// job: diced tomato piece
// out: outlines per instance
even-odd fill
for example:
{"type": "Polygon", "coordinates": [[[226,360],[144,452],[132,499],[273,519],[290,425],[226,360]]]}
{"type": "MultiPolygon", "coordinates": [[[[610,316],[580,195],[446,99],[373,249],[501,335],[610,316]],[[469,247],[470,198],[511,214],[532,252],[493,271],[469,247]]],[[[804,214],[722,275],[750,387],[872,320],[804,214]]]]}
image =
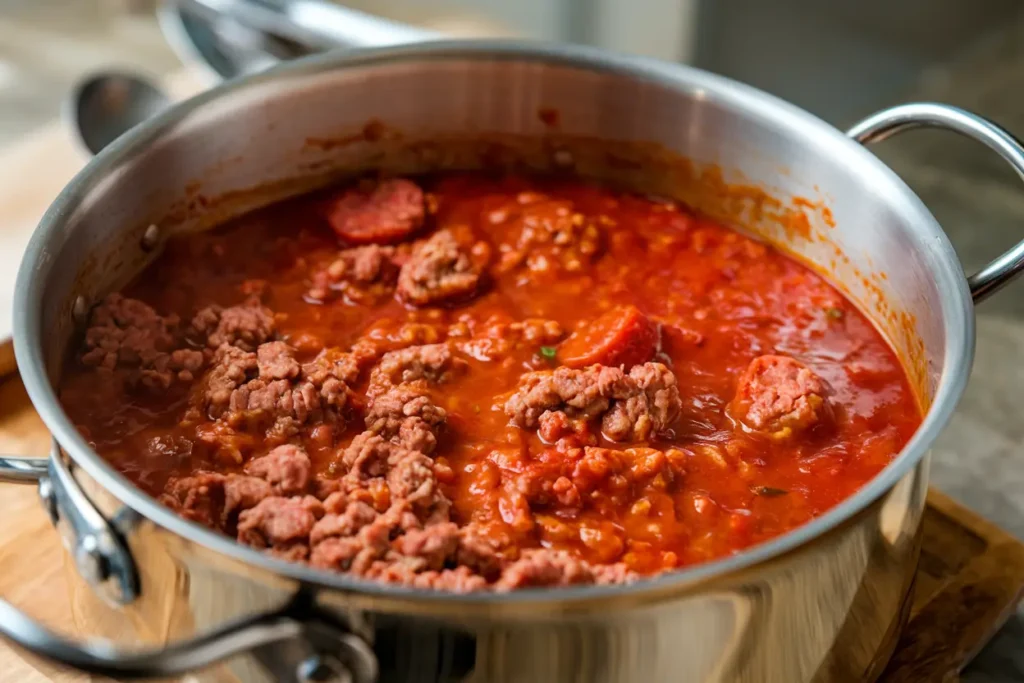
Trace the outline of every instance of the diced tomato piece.
{"type": "Polygon", "coordinates": [[[634,306],[621,306],[612,309],[575,332],[560,345],[557,357],[565,365],[572,367],[583,367],[598,363],[609,366],[623,366],[627,368],[652,360],[660,345],[660,326],[652,321],[634,306]]]}
{"type": "Polygon", "coordinates": [[[425,214],[425,204],[423,192],[415,183],[404,179],[390,179],[349,189],[328,203],[326,211],[327,220],[339,237],[351,244],[385,244],[399,242],[407,238],[422,226],[425,214]]]}

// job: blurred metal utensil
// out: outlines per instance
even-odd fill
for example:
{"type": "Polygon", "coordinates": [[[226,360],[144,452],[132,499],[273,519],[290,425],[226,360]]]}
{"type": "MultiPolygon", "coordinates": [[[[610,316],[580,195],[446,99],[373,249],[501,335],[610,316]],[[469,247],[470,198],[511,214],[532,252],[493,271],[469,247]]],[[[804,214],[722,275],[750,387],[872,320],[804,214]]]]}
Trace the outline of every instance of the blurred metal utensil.
{"type": "Polygon", "coordinates": [[[156,86],[142,76],[123,72],[104,72],[87,77],[73,91],[69,100],[68,113],[79,140],[91,154],[96,154],[132,127],[158,113],[170,105],[170,98],[156,86]]]}
{"type": "MultiPolygon", "coordinates": [[[[171,104],[170,98],[157,86],[143,76],[124,72],[104,72],[88,76],[73,90],[66,106],[67,115],[79,141],[88,152],[94,155],[136,125],[162,111],[171,104]]],[[[282,59],[297,55],[301,50],[275,37],[264,35],[225,16],[214,17],[209,21],[185,16],[177,3],[168,3],[166,11],[161,7],[161,23],[167,32],[169,22],[174,24],[173,34],[183,42],[187,41],[198,58],[215,70],[219,79],[227,79],[268,68],[282,59]]]]}
{"type": "Polygon", "coordinates": [[[411,26],[321,0],[188,0],[184,3],[197,12],[204,12],[210,17],[229,17],[248,27],[270,35],[285,38],[313,49],[328,49],[336,47],[373,47],[425,41],[440,38],[440,33],[411,26]]]}
{"type": "Polygon", "coordinates": [[[266,34],[241,24],[229,17],[212,13],[201,8],[197,13],[195,3],[181,0],[167,0],[157,8],[157,17],[162,31],[173,49],[184,62],[199,65],[206,70],[211,81],[227,80],[271,66],[278,61],[290,59],[308,54],[311,50],[288,40],[266,34]]]}

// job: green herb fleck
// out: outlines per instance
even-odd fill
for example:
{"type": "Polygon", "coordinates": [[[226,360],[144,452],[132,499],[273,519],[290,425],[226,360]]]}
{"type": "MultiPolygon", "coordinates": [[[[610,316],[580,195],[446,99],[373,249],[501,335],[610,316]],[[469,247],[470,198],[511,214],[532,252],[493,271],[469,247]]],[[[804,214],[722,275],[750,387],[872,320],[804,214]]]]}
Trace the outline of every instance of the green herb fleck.
{"type": "Polygon", "coordinates": [[[831,319],[836,320],[842,319],[844,314],[840,308],[834,307],[830,307],[825,310],[827,316],[831,319]]]}
{"type": "Polygon", "coordinates": [[[768,497],[775,497],[788,494],[787,490],[780,488],[764,486],[754,488],[754,492],[758,495],[768,497]]]}
{"type": "Polygon", "coordinates": [[[478,404],[474,404],[473,409],[474,413],[479,414],[481,411],[481,406],[478,404]]]}
{"type": "Polygon", "coordinates": [[[557,351],[555,347],[547,346],[541,346],[540,349],[540,354],[544,357],[550,360],[555,359],[557,351]]]}

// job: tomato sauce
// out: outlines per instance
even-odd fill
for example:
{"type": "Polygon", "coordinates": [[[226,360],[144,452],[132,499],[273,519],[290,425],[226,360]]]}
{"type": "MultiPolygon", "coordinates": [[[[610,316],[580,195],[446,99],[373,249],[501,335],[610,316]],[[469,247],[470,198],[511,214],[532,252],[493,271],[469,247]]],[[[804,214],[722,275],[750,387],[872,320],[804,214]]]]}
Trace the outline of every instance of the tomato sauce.
{"type": "MultiPolygon", "coordinates": [[[[593,565],[618,563],[641,575],[703,562],[736,552],[799,526],[852,495],[890,462],[920,425],[921,413],[899,358],[869,320],[825,279],[784,253],[667,201],[571,180],[477,175],[440,175],[414,179],[426,196],[424,224],[414,230],[406,212],[389,223],[387,254],[403,272],[410,256],[396,239],[411,243],[444,228],[471,247],[464,268],[483,268],[475,287],[433,304],[413,304],[386,286],[379,291],[311,288],[316,273],[327,270],[348,244],[331,230],[327,206],[338,188],[268,206],[207,233],[178,238],[123,293],[186,325],[205,306],[235,307],[254,295],[273,314],[275,337],[289,344],[304,364],[324,348],[372,347],[376,355],[350,380],[352,397],[331,424],[315,420],[277,440],[246,433],[231,457],[198,436],[220,424],[206,415],[187,420],[206,366],[156,392],[130,383],[96,382],[97,367],[76,359],[69,364],[60,390],[64,407],[97,451],[146,491],[159,497],[171,482],[200,472],[241,473],[249,460],[284,440],[308,452],[314,478],[333,479],[345,472],[339,455],[362,430],[372,369],[384,352],[424,344],[447,344],[461,368],[428,390],[430,399],[448,415],[431,454],[438,485],[451,506],[445,520],[473,528],[508,562],[530,547],[560,550],[593,565]],[[604,364],[625,369],[647,361],[660,363],[675,376],[679,403],[667,423],[641,438],[612,441],[595,421],[575,415],[576,426],[545,440],[545,428],[518,426],[506,406],[527,373],[604,364]],[[744,422],[734,406],[741,377],[755,359],[767,356],[797,360],[794,372],[821,382],[829,413],[810,428],[761,429],[744,422]],[[613,451],[579,465],[583,447],[613,451]],[[529,493],[539,480],[546,495],[529,493]]],[[[360,214],[360,244],[372,220],[360,214]]],[[[450,559],[432,569],[451,571],[450,559]]]]}

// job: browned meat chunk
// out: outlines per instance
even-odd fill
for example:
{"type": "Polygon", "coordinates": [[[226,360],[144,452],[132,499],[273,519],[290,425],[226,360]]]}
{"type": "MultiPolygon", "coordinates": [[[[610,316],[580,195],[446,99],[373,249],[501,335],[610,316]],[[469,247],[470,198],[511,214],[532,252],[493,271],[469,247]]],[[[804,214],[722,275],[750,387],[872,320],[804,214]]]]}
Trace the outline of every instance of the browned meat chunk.
{"type": "Polygon", "coordinates": [[[311,496],[299,496],[288,498],[274,496],[264,499],[256,506],[241,513],[238,523],[238,541],[260,548],[287,546],[297,543],[308,542],[308,537],[318,518],[324,514],[321,503],[311,496]]]}
{"type": "Polygon", "coordinates": [[[460,566],[451,569],[445,569],[439,572],[429,571],[417,574],[413,577],[411,582],[414,587],[460,593],[465,593],[483,590],[487,587],[487,580],[483,577],[473,573],[468,567],[460,566]]]}
{"type": "Polygon", "coordinates": [[[570,585],[604,583],[612,576],[620,576],[624,582],[633,578],[632,574],[623,566],[612,565],[613,569],[603,567],[599,573],[594,566],[582,560],[576,559],[566,552],[546,549],[524,550],[520,559],[507,566],[495,586],[496,590],[503,591],[526,587],[565,586],[570,585]]]}
{"type": "Polygon", "coordinates": [[[646,440],[653,434],[666,431],[682,407],[674,375],[663,364],[651,362],[633,367],[628,374],[621,369],[595,365],[582,369],[561,368],[530,373],[521,377],[519,389],[505,402],[504,409],[512,424],[524,428],[541,427],[548,436],[560,435],[569,428],[572,420],[589,420],[600,416],[605,436],[613,440],[646,440]]]}
{"type": "Polygon", "coordinates": [[[795,433],[811,428],[829,417],[831,409],[827,397],[829,390],[825,382],[806,366],[790,357],[777,355],[765,355],[754,359],[740,378],[734,403],[735,413],[743,423],[752,429],[769,433],[776,438],[785,438],[795,433]]]}
{"type": "MultiPolygon", "coordinates": [[[[367,431],[357,436],[343,452],[337,462],[332,466],[332,470],[342,474],[344,485],[349,492],[371,486],[376,482],[386,483],[387,498],[392,505],[404,504],[422,520],[439,520],[446,521],[450,503],[438,487],[433,460],[421,451],[408,449],[396,443],[386,440],[377,434],[367,431]]],[[[368,499],[377,499],[371,491],[368,499]]]]}
{"type": "Polygon", "coordinates": [[[550,410],[561,410],[571,417],[590,418],[603,414],[610,407],[612,399],[626,394],[626,375],[621,369],[596,365],[580,370],[563,367],[550,371],[540,371],[525,374],[520,380],[518,390],[505,402],[504,409],[513,424],[522,428],[534,428],[538,426],[541,415],[550,410]]]}
{"type": "Polygon", "coordinates": [[[465,368],[465,362],[454,357],[449,347],[444,344],[432,344],[411,347],[389,352],[383,355],[379,363],[371,372],[369,394],[376,394],[386,391],[393,386],[415,383],[441,383],[449,379],[457,372],[465,368]]]}
{"type": "Polygon", "coordinates": [[[333,230],[345,241],[354,244],[382,244],[399,242],[408,237],[422,225],[425,215],[425,204],[422,190],[413,182],[403,179],[389,179],[376,182],[365,182],[354,188],[347,189],[329,203],[327,210],[327,218],[333,230]]]}
{"type": "Polygon", "coordinates": [[[359,478],[381,477],[385,475],[389,468],[389,461],[392,457],[393,452],[399,454],[395,457],[401,457],[407,451],[371,432],[363,432],[355,437],[351,443],[343,452],[339,461],[334,469],[343,474],[350,474],[359,478]]]}
{"type": "Polygon", "coordinates": [[[321,405],[318,394],[311,383],[303,382],[294,385],[286,380],[267,381],[262,379],[255,379],[241,386],[232,393],[230,402],[228,419],[231,424],[237,426],[270,422],[286,419],[300,425],[308,421],[322,420],[321,405]]]}
{"type": "Polygon", "coordinates": [[[211,418],[216,419],[226,412],[230,404],[233,392],[244,384],[258,376],[258,363],[256,354],[242,350],[232,346],[226,346],[218,349],[215,353],[212,365],[204,379],[201,401],[205,413],[211,418]]]}
{"type": "Polygon", "coordinates": [[[438,487],[432,459],[422,453],[415,451],[408,451],[403,455],[395,459],[387,474],[387,480],[392,502],[408,502],[421,519],[447,519],[450,503],[438,487]]]}
{"type": "Polygon", "coordinates": [[[310,422],[339,419],[350,397],[349,382],[354,381],[359,369],[343,354],[327,350],[311,363],[301,367],[295,359],[295,349],[282,342],[269,342],[260,346],[255,353],[242,350],[234,346],[223,345],[215,351],[213,364],[196,396],[197,407],[212,419],[223,419],[234,428],[245,429],[272,424],[284,432],[310,422]]]}
{"type": "Polygon", "coordinates": [[[187,382],[192,380],[204,362],[202,352],[179,347],[178,320],[175,316],[161,317],[148,304],[116,294],[110,294],[91,312],[90,325],[86,332],[81,361],[84,365],[100,368],[106,371],[119,371],[129,384],[140,384],[151,389],[166,389],[176,380],[187,382]]]}
{"type": "Polygon", "coordinates": [[[412,450],[418,450],[429,454],[436,448],[436,433],[447,418],[446,411],[434,404],[430,398],[404,385],[370,399],[366,418],[367,430],[412,450]]]}
{"type": "Polygon", "coordinates": [[[258,376],[271,380],[280,379],[292,379],[299,375],[300,366],[295,358],[293,349],[283,342],[270,342],[260,345],[257,349],[257,356],[258,376]]]}
{"type": "Polygon", "coordinates": [[[449,522],[444,522],[419,529],[410,530],[396,539],[393,544],[396,551],[404,557],[409,558],[416,558],[422,560],[422,568],[438,571],[454,558],[459,546],[459,530],[456,524],[449,522]]]}
{"type": "Polygon", "coordinates": [[[395,260],[396,248],[372,244],[343,250],[327,267],[313,275],[311,286],[307,294],[309,298],[315,301],[326,301],[340,295],[354,302],[372,301],[384,298],[394,290],[399,270],[395,260]]]}
{"type": "Polygon", "coordinates": [[[682,408],[675,375],[665,366],[659,363],[650,362],[635,366],[630,370],[628,378],[631,382],[627,397],[617,399],[602,420],[602,431],[607,438],[614,441],[646,441],[654,434],[665,433],[682,408]]]}
{"type": "Polygon", "coordinates": [[[226,343],[246,351],[255,351],[257,347],[273,337],[275,330],[273,315],[271,311],[261,305],[258,299],[251,298],[243,304],[226,308],[218,306],[210,306],[198,312],[193,319],[191,325],[194,336],[204,341],[209,348],[215,349],[226,343]]]}
{"type": "Polygon", "coordinates": [[[302,375],[304,380],[310,382],[319,392],[325,404],[337,410],[341,410],[347,405],[351,392],[349,388],[357,379],[359,374],[359,367],[352,354],[344,353],[332,348],[323,350],[315,359],[302,367],[302,375]]]}
{"type": "Polygon", "coordinates": [[[193,476],[170,480],[160,500],[186,518],[212,528],[223,530],[229,527],[234,516],[238,513],[253,507],[272,494],[269,484],[261,479],[247,476],[201,472],[193,476]]]}
{"type": "Polygon", "coordinates": [[[358,573],[352,569],[356,559],[362,554],[370,556],[359,564],[367,566],[373,561],[373,553],[367,549],[359,539],[354,537],[328,537],[313,546],[309,560],[310,564],[315,567],[337,571],[350,571],[358,573]]]}
{"type": "MultiPolygon", "coordinates": [[[[462,247],[449,230],[440,230],[414,250],[410,259],[402,266],[398,279],[398,294],[407,303],[418,306],[423,306],[470,296],[478,289],[483,269],[479,262],[475,262],[469,249],[462,247]]],[[[479,243],[472,248],[477,252],[485,251],[486,245],[479,243]]]]}
{"type": "Polygon", "coordinates": [[[357,575],[371,576],[401,558],[397,554],[389,563],[383,560],[391,549],[392,539],[413,529],[422,528],[419,520],[410,512],[406,503],[393,504],[384,514],[377,515],[370,521],[363,523],[369,516],[369,511],[359,508],[349,520],[353,527],[359,525],[355,536],[339,536],[328,532],[341,531],[342,520],[333,520],[319,528],[310,559],[311,564],[321,567],[347,571],[357,575]]]}
{"type": "Polygon", "coordinates": [[[554,444],[564,437],[572,435],[586,436],[586,421],[579,419],[570,419],[565,412],[558,410],[553,411],[549,410],[541,414],[538,420],[538,434],[547,443],[554,444]]]}
{"type": "Polygon", "coordinates": [[[355,501],[348,504],[342,513],[328,513],[316,523],[310,534],[310,542],[313,546],[330,537],[348,537],[353,536],[361,529],[377,519],[378,513],[368,504],[359,501],[355,501]]]}
{"type": "Polygon", "coordinates": [[[371,373],[367,394],[370,400],[367,407],[366,424],[368,430],[406,448],[430,454],[435,449],[438,430],[446,419],[446,412],[434,403],[427,392],[432,385],[446,381],[465,368],[465,361],[454,356],[448,346],[441,344],[415,346],[386,353],[371,373]]]}
{"type": "MultiPolygon", "coordinates": [[[[440,425],[432,424],[422,418],[413,416],[402,420],[397,434],[390,437],[392,441],[408,449],[420,451],[429,455],[436,449],[437,443],[436,431],[440,425]]],[[[435,409],[443,413],[443,409],[437,408],[435,409]]]]}
{"type": "Polygon", "coordinates": [[[269,483],[263,479],[251,476],[227,475],[224,484],[224,507],[221,520],[223,526],[229,526],[232,515],[236,515],[242,511],[255,507],[260,501],[273,495],[274,493],[269,483]]]}
{"type": "Polygon", "coordinates": [[[490,581],[497,578],[501,570],[503,562],[494,546],[493,541],[487,539],[485,534],[482,534],[475,524],[471,523],[459,529],[459,545],[456,558],[456,563],[468,568],[490,581]]]}
{"type": "Polygon", "coordinates": [[[160,498],[161,502],[174,510],[183,517],[212,528],[219,528],[224,502],[224,475],[207,472],[198,473],[193,476],[170,480],[165,487],[164,493],[160,498]]]}
{"type": "Polygon", "coordinates": [[[245,469],[248,474],[263,479],[271,485],[275,494],[287,496],[304,493],[310,484],[311,462],[306,452],[297,446],[286,444],[275,448],[266,455],[249,461],[245,469]]]}

